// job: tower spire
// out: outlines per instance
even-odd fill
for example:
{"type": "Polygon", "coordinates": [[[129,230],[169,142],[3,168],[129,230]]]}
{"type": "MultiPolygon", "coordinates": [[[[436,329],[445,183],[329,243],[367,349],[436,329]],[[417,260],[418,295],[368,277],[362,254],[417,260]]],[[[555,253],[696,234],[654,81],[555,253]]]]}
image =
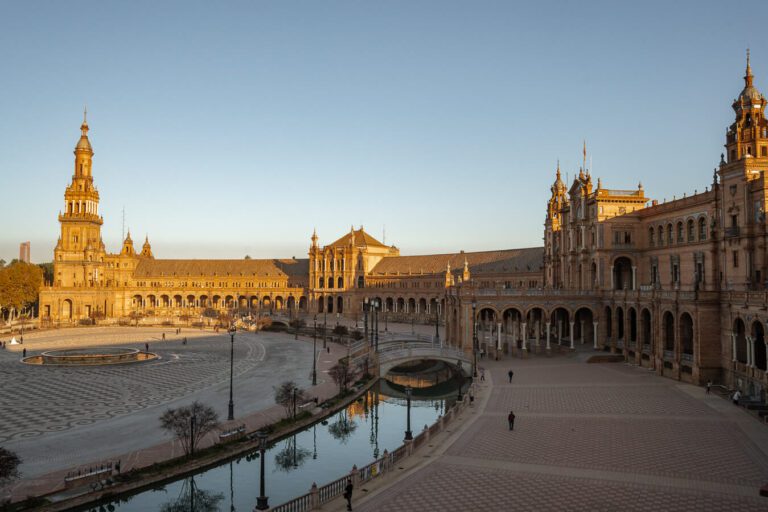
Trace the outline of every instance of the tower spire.
{"type": "Polygon", "coordinates": [[[748,47],[746,51],[747,60],[746,69],[746,73],[744,78],[746,87],[752,87],[753,83],[753,76],[750,63],[750,50],[748,47]]]}

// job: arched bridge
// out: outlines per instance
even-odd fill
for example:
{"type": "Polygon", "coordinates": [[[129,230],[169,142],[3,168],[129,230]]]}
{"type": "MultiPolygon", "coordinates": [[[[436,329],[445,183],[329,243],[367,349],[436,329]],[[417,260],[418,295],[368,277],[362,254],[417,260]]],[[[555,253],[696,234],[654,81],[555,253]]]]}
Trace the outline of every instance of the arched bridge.
{"type": "Polygon", "coordinates": [[[380,376],[385,376],[394,368],[410,361],[425,360],[431,360],[442,361],[452,366],[460,366],[465,375],[471,375],[472,367],[472,362],[469,356],[462,350],[452,347],[443,346],[430,337],[415,335],[401,335],[378,341],[378,353],[374,355],[374,348],[369,346],[365,343],[358,343],[351,351],[353,362],[360,362],[367,358],[371,360],[378,360],[380,376]]]}

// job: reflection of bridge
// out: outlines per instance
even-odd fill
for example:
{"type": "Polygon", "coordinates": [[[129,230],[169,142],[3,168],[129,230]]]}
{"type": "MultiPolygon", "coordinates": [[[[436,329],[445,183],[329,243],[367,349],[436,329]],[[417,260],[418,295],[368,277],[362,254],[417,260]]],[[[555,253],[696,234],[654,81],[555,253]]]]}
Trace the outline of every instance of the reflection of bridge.
{"type": "Polygon", "coordinates": [[[350,355],[353,363],[361,364],[366,358],[374,364],[378,359],[379,370],[378,374],[385,377],[389,371],[398,366],[411,361],[426,360],[442,361],[449,365],[456,367],[460,366],[465,375],[471,374],[472,363],[470,358],[463,350],[452,347],[444,346],[430,337],[418,335],[402,335],[392,334],[383,340],[379,340],[377,353],[374,353],[374,348],[364,341],[356,343],[350,347],[350,355]]]}

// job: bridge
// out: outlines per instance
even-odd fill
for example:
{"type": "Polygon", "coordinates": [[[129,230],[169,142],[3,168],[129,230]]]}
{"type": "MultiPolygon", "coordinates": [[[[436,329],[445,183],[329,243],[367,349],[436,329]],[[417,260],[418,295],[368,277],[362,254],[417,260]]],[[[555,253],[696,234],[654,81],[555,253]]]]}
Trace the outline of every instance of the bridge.
{"type": "Polygon", "coordinates": [[[366,358],[371,362],[378,361],[378,374],[384,377],[394,368],[408,362],[420,360],[429,360],[442,361],[453,367],[460,367],[464,375],[471,375],[472,369],[472,362],[469,356],[463,350],[452,347],[444,346],[437,340],[430,336],[401,334],[392,333],[379,339],[378,352],[374,354],[374,348],[364,341],[358,342],[350,346],[350,358],[353,364],[363,364],[366,358]]]}

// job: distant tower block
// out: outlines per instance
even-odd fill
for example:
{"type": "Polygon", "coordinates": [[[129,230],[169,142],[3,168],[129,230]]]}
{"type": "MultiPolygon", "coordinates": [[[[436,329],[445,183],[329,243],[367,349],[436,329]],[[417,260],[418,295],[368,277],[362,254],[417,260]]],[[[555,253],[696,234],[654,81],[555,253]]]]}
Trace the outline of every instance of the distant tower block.
{"type": "Polygon", "coordinates": [[[19,260],[25,263],[30,263],[30,243],[31,242],[27,241],[20,244],[19,255],[19,260]]]}

